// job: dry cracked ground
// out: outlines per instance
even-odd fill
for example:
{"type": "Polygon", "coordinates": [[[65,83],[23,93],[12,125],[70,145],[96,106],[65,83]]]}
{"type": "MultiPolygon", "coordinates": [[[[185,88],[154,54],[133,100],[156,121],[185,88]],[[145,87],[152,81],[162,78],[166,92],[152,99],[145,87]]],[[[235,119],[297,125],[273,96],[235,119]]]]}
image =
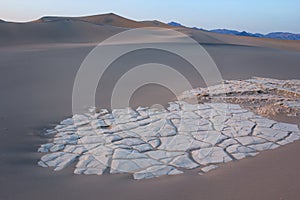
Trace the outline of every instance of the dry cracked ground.
{"type": "Polygon", "coordinates": [[[261,151],[273,149],[300,139],[300,131],[297,125],[279,122],[263,117],[282,113],[299,117],[300,103],[300,80],[287,81],[261,78],[254,78],[249,80],[237,81],[224,81],[223,84],[208,88],[200,88],[185,92],[182,97],[182,101],[170,102],[168,109],[144,108],[140,107],[135,110],[130,108],[122,109],[115,109],[110,112],[104,109],[74,116],[64,120],[52,130],[48,130],[46,134],[52,134],[53,138],[46,144],[41,145],[38,151],[44,154],[38,164],[43,167],[52,167],[56,170],[61,170],[75,163],[74,174],[95,174],[100,175],[104,173],[114,174],[119,173],[132,173],[134,179],[144,179],[157,177],[165,175],[174,175],[183,173],[183,170],[199,168],[199,175],[216,168],[223,163],[256,155],[261,151]],[[188,104],[185,100],[197,96],[199,104],[188,104]]]}

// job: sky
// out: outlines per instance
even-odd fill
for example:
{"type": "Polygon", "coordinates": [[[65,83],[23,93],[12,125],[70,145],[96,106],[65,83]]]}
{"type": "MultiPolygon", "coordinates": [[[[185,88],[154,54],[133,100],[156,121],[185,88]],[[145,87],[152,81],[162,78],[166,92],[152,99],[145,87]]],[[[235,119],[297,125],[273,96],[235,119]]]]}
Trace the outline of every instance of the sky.
{"type": "Polygon", "coordinates": [[[132,0],[1,0],[0,13],[0,19],[7,21],[25,22],[37,19],[43,16],[79,16],[108,13],[112,12],[127,18],[138,20],[158,20],[164,22],[176,21],[186,26],[208,29],[224,28],[242,31],[265,33],[280,31],[285,32],[300,33],[300,0],[205,0],[207,1],[199,0],[132,0]]]}

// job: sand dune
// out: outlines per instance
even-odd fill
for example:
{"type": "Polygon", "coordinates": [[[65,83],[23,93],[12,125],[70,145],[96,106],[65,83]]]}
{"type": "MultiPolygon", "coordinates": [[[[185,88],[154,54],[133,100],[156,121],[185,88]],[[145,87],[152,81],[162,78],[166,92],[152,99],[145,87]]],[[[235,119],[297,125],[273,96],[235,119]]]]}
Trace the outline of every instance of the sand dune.
{"type": "Polygon", "coordinates": [[[91,24],[86,22],[73,20],[57,20],[59,21],[54,21],[38,23],[27,23],[23,24],[9,23],[4,23],[0,25],[0,44],[3,46],[30,44],[30,45],[37,44],[62,43],[88,43],[92,42],[101,41],[110,36],[125,30],[124,28],[114,27],[106,25],[99,25],[91,24]]]}
{"type": "Polygon", "coordinates": [[[182,27],[173,27],[158,21],[134,21],[111,13],[109,14],[98,15],[83,17],[44,17],[38,20],[26,23],[11,23],[0,21],[0,45],[3,46],[11,45],[36,44],[61,43],[98,43],[110,36],[115,34],[132,28],[151,27],[170,28],[186,34],[190,36],[201,44],[225,44],[251,46],[256,46],[298,51],[300,51],[300,41],[287,41],[270,39],[247,37],[226,35],[198,30],[182,27]]]}
{"type": "Polygon", "coordinates": [[[118,27],[130,28],[151,27],[163,27],[170,28],[172,27],[166,24],[155,20],[156,21],[142,21],[140,22],[128,19],[120,16],[113,13],[109,13],[109,14],[96,15],[92,16],[80,17],[44,17],[34,22],[40,23],[47,22],[62,21],[60,20],[77,21],[88,22],[92,24],[101,25],[108,25],[118,27]]]}

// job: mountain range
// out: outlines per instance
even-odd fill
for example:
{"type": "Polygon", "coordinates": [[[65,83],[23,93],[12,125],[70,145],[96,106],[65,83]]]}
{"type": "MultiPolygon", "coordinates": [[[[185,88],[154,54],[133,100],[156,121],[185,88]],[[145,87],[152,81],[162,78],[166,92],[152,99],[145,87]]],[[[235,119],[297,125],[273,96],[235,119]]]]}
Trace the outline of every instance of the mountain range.
{"type": "MultiPolygon", "coordinates": [[[[222,34],[234,35],[239,36],[244,36],[262,38],[267,38],[285,40],[300,40],[300,34],[296,34],[287,32],[273,32],[266,34],[256,33],[252,33],[244,31],[240,31],[227,29],[218,29],[208,30],[200,28],[194,27],[193,27],[194,29],[199,30],[217,33],[222,34]]],[[[169,25],[176,27],[185,27],[185,26],[177,22],[170,22],[169,25]]]]}

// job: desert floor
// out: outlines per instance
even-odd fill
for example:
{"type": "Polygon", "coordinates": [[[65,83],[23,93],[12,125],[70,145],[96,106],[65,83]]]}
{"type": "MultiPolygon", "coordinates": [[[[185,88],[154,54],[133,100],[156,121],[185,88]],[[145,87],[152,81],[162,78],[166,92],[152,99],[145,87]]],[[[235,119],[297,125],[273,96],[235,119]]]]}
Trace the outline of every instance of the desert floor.
{"type": "MultiPolygon", "coordinates": [[[[232,162],[224,165],[220,168],[202,176],[197,175],[197,171],[191,171],[181,175],[141,181],[134,181],[126,175],[81,176],[73,175],[71,168],[58,172],[42,168],[36,164],[41,155],[36,152],[39,145],[45,142],[46,138],[41,136],[46,127],[50,127],[67,117],[71,115],[71,102],[73,82],[77,71],[82,61],[92,48],[92,44],[65,45],[61,44],[53,45],[33,46],[28,45],[18,46],[0,47],[0,158],[0,199],[31,199],[35,198],[48,199],[128,199],[132,200],[139,199],[210,199],[236,200],[259,199],[298,199],[300,195],[299,189],[300,181],[300,160],[298,155],[300,151],[300,141],[294,143],[275,150],[264,152],[253,158],[249,158],[236,162],[232,162]]],[[[221,44],[205,44],[204,46],[214,59],[219,68],[224,79],[243,79],[258,76],[285,79],[300,78],[300,52],[261,47],[221,44]]],[[[175,97],[165,89],[155,86],[139,90],[133,97],[132,105],[150,105],[156,103],[165,104],[175,97]],[[156,95],[160,97],[158,103],[157,101],[156,95]]],[[[107,106],[109,96],[109,89],[114,80],[120,74],[118,67],[123,66],[125,68],[139,62],[125,59],[116,63],[104,78],[104,84],[97,94],[97,100],[98,106],[103,107],[107,106]]],[[[199,77],[193,75],[192,71],[182,63],[173,61],[174,67],[180,69],[189,77],[195,87],[201,85],[199,77]]],[[[296,119],[278,116],[278,120],[297,123],[296,119]]],[[[142,54],[149,55],[149,52],[140,52],[142,60],[142,54]]],[[[154,52],[150,52],[153,58],[158,55],[154,52]]]]}

